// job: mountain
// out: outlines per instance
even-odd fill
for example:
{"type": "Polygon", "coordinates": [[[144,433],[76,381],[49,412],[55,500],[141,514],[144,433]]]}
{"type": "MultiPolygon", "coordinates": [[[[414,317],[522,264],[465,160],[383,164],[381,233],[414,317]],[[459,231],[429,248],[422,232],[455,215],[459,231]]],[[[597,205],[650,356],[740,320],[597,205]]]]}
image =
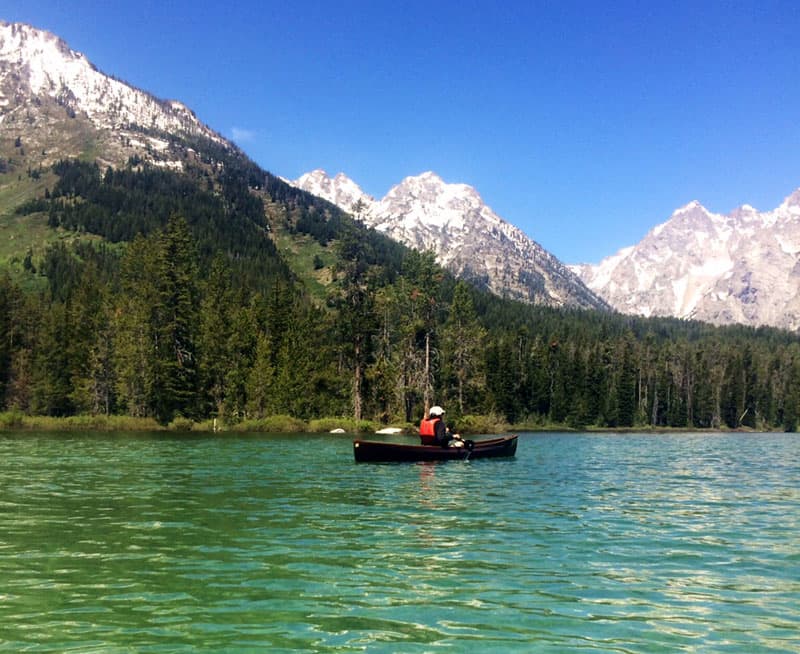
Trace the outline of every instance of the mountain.
{"type": "Polygon", "coordinates": [[[626,248],[596,265],[582,265],[573,267],[589,287],[621,312],[649,316],[673,316],[719,324],[767,325],[793,330],[800,327],[800,191],[798,189],[773,211],[761,212],[746,204],[727,215],[712,213],[696,201],[676,210],[668,220],[652,229],[637,245],[626,248]]]}
{"type": "Polygon", "coordinates": [[[204,138],[226,149],[234,147],[214,131],[200,122],[191,110],[178,101],[162,100],[98,71],[85,56],[70,49],[64,41],[52,34],[23,24],[0,21],[0,139],[13,139],[26,167],[46,167],[63,157],[93,153],[100,164],[121,165],[133,156],[139,156],[162,166],[180,169],[184,161],[196,155],[183,139],[204,138]]]}
{"type": "MultiPolygon", "coordinates": [[[[125,166],[129,161],[144,161],[174,171],[204,168],[210,185],[219,175],[228,156],[246,159],[237,148],[199,120],[194,113],[178,101],[163,100],[102,73],[83,55],[74,51],[59,37],[26,25],[0,22],[0,172],[27,173],[31,178],[48,175],[52,165],[62,159],[81,158],[95,161],[101,168],[125,166]]],[[[379,202],[365,195],[356,184],[342,175],[330,180],[325,174],[313,173],[296,185],[351,212],[356,201],[361,200],[357,217],[394,239],[420,249],[433,249],[446,267],[499,295],[545,305],[607,308],[604,302],[586,288],[577,276],[541,247],[488,209],[475,190],[465,185],[446,184],[432,172],[406,179],[379,202]]],[[[18,196],[30,199],[42,193],[45,187],[21,178],[18,196]]]]}
{"type": "Polygon", "coordinates": [[[368,225],[402,243],[419,250],[433,250],[439,263],[461,277],[485,287],[499,296],[550,306],[565,306],[607,310],[607,304],[586,288],[581,280],[555,257],[521,231],[498,216],[485,204],[476,190],[466,184],[448,184],[432,171],[409,177],[394,187],[379,201],[364,193],[357,184],[341,172],[332,178],[323,170],[314,170],[292,182],[295,186],[332,202],[368,225]]]}
{"type": "Polygon", "coordinates": [[[207,266],[217,253],[224,256],[239,282],[260,290],[278,283],[294,284],[297,278],[290,257],[279,251],[275,225],[287,230],[289,206],[294,215],[331,216],[329,204],[302,192],[258,167],[240,150],[202,122],[181,102],[163,100],[98,71],[90,61],[53,34],[25,25],[0,22],[0,232],[0,268],[28,289],[58,283],[45,271],[53,269],[52,258],[57,246],[84,247],[101,241],[124,242],[162,230],[174,215],[185,217],[201,255],[201,266],[207,266]]]}

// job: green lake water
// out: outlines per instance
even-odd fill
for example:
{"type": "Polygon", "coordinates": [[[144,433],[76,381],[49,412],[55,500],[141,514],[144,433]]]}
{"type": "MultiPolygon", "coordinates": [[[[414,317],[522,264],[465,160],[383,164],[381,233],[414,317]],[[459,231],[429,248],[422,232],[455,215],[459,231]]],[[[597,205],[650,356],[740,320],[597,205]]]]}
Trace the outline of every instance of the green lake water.
{"type": "Polygon", "coordinates": [[[359,652],[800,652],[800,436],[783,434],[643,435],[522,434],[516,458],[433,464],[354,464],[351,438],[334,436],[223,436],[0,434],[0,652],[359,652]]]}

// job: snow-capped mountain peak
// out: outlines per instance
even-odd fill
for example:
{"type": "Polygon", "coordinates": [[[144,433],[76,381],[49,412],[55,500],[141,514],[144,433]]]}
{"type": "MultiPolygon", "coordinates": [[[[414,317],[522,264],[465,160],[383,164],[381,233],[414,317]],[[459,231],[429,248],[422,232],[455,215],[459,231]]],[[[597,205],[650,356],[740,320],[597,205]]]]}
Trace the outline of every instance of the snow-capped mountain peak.
{"type": "Polygon", "coordinates": [[[85,112],[96,122],[105,127],[121,127],[132,123],[145,127],[167,130],[176,128],[184,132],[197,133],[219,140],[219,136],[202,124],[186,106],[177,101],[161,101],[148,94],[98,71],[84,55],[70,49],[63,40],[50,33],[27,25],[0,22],[0,60],[18,65],[27,72],[27,84],[32,95],[48,95],[67,107],[85,112]],[[116,106],[116,112],[109,112],[109,106],[116,106]]]}
{"type": "MultiPolygon", "coordinates": [[[[228,142],[197,119],[193,112],[180,102],[162,100],[99,71],[84,55],[69,48],[63,40],[48,32],[23,24],[0,21],[0,129],[26,134],[29,145],[36,145],[37,140],[52,142],[47,135],[65,125],[65,121],[87,122],[103,141],[102,151],[109,155],[117,150],[118,154],[111,163],[121,163],[133,154],[139,154],[165,165],[179,165],[178,155],[169,156],[170,142],[161,135],[174,134],[205,137],[229,148],[228,142]]],[[[76,156],[79,152],[54,152],[53,156],[76,156]]],[[[62,133],[75,132],[74,125],[72,129],[61,129],[62,133]]],[[[53,162],[42,161],[43,166],[53,162]]]]}
{"type": "Polygon", "coordinates": [[[682,207],[678,208],[673,214],[673,216],[686,213],[691,213],[700,210],[706,213],[708,213],[707,211],[699,201],[693,200],[687,204],[682,207]]]}
{"type": "Polygon", "coordinates": [[[341,173],[331,179],[324,171],[316,170],[293,181],[294,185],[328,200],[353,214],[354,203],[360,200],[362,211],[358,216],[368,225],[409,246],[422,251],[433,250],[439,262],[457,274],[483,284],[498,295],[555,306],[578,306],[606,309],[607,305],[588,290],[579,279],[553,256],[519,230],[496,215],[484,202],[476,190],[469,185],[448,183],[432,171],[405,178],[378,201],[367,195],[351,180],[341,173]]]}
{"type": "Polygon", "coordinates": [[[434,172],[426,172],[416,176],[408,177],[391,189],[380,203],[377,213],[384,217],[383,225],[388,232],[393,215],[401,213],[403,217],[403,226],[407,229],[417,230],[425,226],[438,229],[465,230],[470,214],[482,215],[487,221],[497,224],[496,217],[484,203],[476,190],[465,184],[448,184],[434,172]]]}
{"type": "Polygon", "coordinates": [[[773,211],[761,212],[749,205],[744,205],[727,215],[712,213],[696,201],[677,209],[668,220],[650,231],[637,245],[629,247],[593,266],[585,265],[572,267],[589,287],[622,312],[648,316],[658,315],[697,319],[719,324],[740,323],[754,325],[768,325],[792,329],[800,329],[800,188],[773,211]]]}
{"type": "Polygon", "coordinates": [[[361,215],[372,211],[376,201],[364,192],[356,183],[341,172],[337,173],[332,179],[327,172],[321,169],[317,169],[303,175],[295,181],[289,183],[300,188],[325,199],[351,213],[361,215]]]}

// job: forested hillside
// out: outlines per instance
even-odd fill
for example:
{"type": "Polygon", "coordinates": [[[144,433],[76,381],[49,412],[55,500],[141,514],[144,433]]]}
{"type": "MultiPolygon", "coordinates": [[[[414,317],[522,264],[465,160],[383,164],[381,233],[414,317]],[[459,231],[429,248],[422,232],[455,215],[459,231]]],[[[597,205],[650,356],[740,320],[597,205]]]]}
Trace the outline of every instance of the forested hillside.
{"type": "Polygon", "coordinates": [[[304,419],[326,416],[351,416],[389,423],[418,421],[426,401],[445,405],[454,420],[481,413],[512,422],[612,427],[634,426],[796,428],[800,389],[800,340],[788,332],[710,326],[667,319],[645,320],[604,313],[539,308],[498,299],[453,279],[435,264],[432,255],[413,252],[362,226],[330,204],[287,185],[244,159],[220,152],[179,173],[131,160],[126,168],[100,170],[95,164],[69,160],[53,166],[56,181],[45,193],[17,208],[17,220],[45,220],[55,234],[94,235],[94,239],[57,239],[44,250],[25,253],[23,275],[0,274],[0,409],[56,416],[91,413],[151,416],[166,424],[178,416],[199,420],[216,417],[229,424],[282,413],[304,419]],[[313,266],[277,244],[282,240],[304,249],[313,266]],[[309,292],[312,279],[323,290],[320,295],[309,292]]]}

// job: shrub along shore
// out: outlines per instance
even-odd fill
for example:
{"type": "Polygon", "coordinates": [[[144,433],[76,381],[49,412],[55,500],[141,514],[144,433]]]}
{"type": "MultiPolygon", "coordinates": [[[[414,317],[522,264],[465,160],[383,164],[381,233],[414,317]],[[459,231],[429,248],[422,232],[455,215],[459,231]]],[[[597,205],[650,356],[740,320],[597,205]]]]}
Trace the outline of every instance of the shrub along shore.
{"type": "MultiPolygon", "coordinates": [[[[142,418],[112,415],[85,415],[58,417],[30,415],[14,411],[0,412],[0,431],[147,431],[257,433],[321,433],[342,430],[347,433],[374,433],[389,426],[401,429],[405,433],[416,433],[417,426],[410,423],[387,425],[374,421],[364,420],[357,422],[351,417],[328,417],[306,421],[287,415],[276,415],[258,419],[244,420],[234,424],[227,424],[220,420],[210,419],[199,421],[179,417],[164,425],[153,418],[142,418]]],[[[459,421],[458,428],[462,433],[494,433],[508,431],[511,427],[496,416],[465,416],[459,421]]]]}
{"type": "MultiPolygon", "coordinates": [[[[388,426],[378,422],[363,420],[357,423],[353,418],[331,417],[305,421],[286,415],[276,415],[261,419],[247,420],[231,425],[212,419],[197,422],[186,418],[178,417],[168,424],[161,424],[153,418],[141,418],[111,415],[85,415],[58,417],[29,415],[14,411],[0,412],[0,431],[73,432],[87,431],[104,432],[183,432],[206,433],[294,433],[298,434],[325,433],[342,430],[351,434],[373,434],[388,426]]],[[[513,432],[586,432],[609,433],[664,433],[758,431],[751,429],[738,430],[726,429],[668,428],[645,425],[622,428],[572,425],[534,421],[510,425],[497,416],[470,416],[460,418],[457,425],[457,431],[462,434],[491,434],[513,432]]],[[[389,426],[401,429],[402,434],[415,434],[418,426],[408,423],[389,426]]]]}

